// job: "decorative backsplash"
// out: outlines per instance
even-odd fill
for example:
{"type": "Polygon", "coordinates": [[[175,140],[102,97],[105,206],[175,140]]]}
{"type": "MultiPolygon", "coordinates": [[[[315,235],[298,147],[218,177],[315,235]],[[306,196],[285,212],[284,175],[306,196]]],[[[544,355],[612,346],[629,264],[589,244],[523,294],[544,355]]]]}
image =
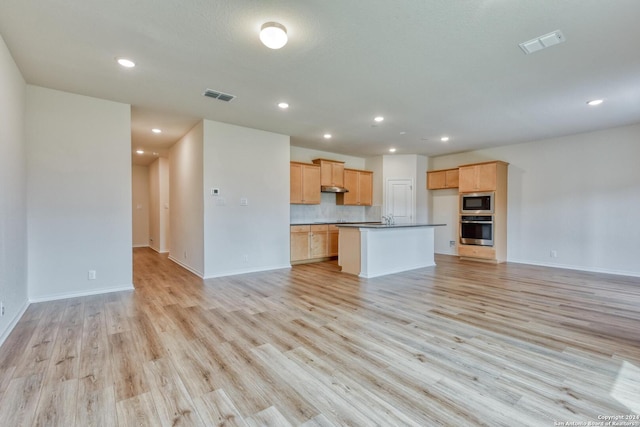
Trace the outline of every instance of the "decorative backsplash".
{"type": "Polygon", "coordinates": [[[335,193],[321,193],[321,204],[317,205],[300,205],[294,204],[290,205],[290,224],[321,222],[375,222],[381,220],[381,206],[344,206],[336,205],[336,197],[335,193]]]}

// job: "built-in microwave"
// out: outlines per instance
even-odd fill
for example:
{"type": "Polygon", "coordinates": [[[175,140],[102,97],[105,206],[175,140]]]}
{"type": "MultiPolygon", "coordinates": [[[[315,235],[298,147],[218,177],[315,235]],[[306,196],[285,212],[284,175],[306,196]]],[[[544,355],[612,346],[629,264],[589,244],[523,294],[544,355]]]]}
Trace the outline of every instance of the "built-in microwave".
{"type": "Polygon", "coordinates": [[[494,214],[494,192],[484,192],[482,193],[465,193],[460,195],[460,214],[494,214]]]}

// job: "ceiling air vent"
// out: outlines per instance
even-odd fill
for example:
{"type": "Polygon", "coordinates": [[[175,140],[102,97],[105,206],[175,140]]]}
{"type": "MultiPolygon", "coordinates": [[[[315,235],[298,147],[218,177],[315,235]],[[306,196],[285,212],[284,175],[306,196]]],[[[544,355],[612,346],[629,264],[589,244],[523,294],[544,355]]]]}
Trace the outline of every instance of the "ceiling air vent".
{"type": "Polygon", "coordinates": [[[556,31],[540,36],[528,41],[519,44],[520,48],[524,51],[525,54],[530,54],[535,52],[552,46],[563,42],[566,40],[563,34],[560,30],[556,30],[556,31]]]}
{"type": "Polygon", "coordinates": [[[235,96],[233,95],[214,90],[210,89],[206,89],[203,94],[203,96],[204,96],[220,100],[225,102],[229,102],[235,98],[235,96]]]}

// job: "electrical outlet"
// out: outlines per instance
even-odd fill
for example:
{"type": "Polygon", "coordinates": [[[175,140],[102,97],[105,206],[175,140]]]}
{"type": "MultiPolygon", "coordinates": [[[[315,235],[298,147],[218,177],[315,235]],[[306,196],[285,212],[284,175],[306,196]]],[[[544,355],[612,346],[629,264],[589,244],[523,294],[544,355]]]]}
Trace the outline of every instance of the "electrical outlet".
{"type": "Polygon", "coordinates": [[[96,278],[96,271],[94,270],[89,270],[88,273],[88,280],[95,280],[96,278]]]}
{"type": "Polygon", "coordinates": [[[0,302],[0,316],[4,316],[5,314],[5,307],[4,302],[0,302]]]}
{"type": "Polygon", "coordinates": [[[550,257],[555,258],[557,258],[558,255],[556,250],[551,250],[550,253],[550,257]]]}
{"type": "Polygon", "coordinates": [[[449,242],[449,246],[451,247],[455,247],[456,243],[455,240],[450,240],[449,242]]]}
{"type": "Polygon", "coordinates": [[[242,255],[242,261],[246,263],[249,261],[249,258],[247,254],[243,254],[245,255],[242,255]]]}

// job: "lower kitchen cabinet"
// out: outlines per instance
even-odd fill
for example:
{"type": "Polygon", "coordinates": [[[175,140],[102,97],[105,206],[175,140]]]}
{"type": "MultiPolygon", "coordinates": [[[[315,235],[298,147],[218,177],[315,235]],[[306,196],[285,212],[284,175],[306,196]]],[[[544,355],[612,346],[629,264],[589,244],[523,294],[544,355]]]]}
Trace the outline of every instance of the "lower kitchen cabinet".
{"type": "Polygon", "coordinates": [[[309,259],[310,249],[310,226],[308,225],[290,226],[290,258],[291,262],[300,261],[309,259]]]}
{"type": "Polygon", "coordinates": [[[290,259],[291,263],[304,263],[304,262],[325,260],[331,257],[338,255],[338,238],[339,232],[337,226],[326,224],[316,224],[312,225],[295,225],[290,227],[290,240],[291,250],[290,259]]]}

